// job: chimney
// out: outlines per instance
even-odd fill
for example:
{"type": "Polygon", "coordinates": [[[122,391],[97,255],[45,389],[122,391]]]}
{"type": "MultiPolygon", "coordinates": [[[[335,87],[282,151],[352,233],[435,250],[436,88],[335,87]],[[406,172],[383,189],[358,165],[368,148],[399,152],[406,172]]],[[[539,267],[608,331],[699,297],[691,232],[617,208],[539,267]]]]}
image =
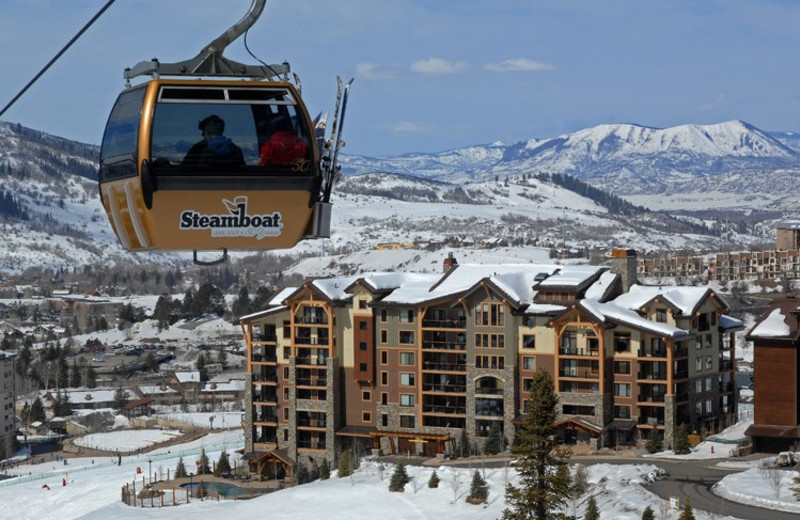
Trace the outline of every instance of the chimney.
{"type": "Polygon", "coordinates": [[[624,293],[629,292],[631,286],[637,283],[637,252],[633,249],[613,249],[611,253],[611,272],[620,275],[624,293]]]}
{"type": "Polygon", "coordinates": [[[450,252],[443,262],[443,273],[447,273],[457,266],[458,263],[454,256],[452,252],[450,252]]]}

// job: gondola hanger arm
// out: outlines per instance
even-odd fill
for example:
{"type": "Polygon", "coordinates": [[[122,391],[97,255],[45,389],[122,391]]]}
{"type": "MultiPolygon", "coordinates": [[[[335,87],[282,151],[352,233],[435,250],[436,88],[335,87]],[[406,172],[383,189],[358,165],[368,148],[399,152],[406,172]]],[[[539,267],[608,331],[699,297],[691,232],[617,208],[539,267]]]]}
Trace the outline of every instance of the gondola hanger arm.
{"type": "Polygon", "coordinates": [[[162,75],[173,76],[210,76],[263,78],[268,79],[290,73],[290,67],[288,63],[269,65],[248,65],[224,58],[223,53],[227,46],[247,31],[258,19],[262,13],[267,0],[253,0],[248,13],[239,21],[203,48],[194,58],[176,63],[163,63],[155,58],[149,61],[143,61],[131,68],[124,69],[124,77],[126,81],[138,76],[149,75],[155,77],[162,75]]]}

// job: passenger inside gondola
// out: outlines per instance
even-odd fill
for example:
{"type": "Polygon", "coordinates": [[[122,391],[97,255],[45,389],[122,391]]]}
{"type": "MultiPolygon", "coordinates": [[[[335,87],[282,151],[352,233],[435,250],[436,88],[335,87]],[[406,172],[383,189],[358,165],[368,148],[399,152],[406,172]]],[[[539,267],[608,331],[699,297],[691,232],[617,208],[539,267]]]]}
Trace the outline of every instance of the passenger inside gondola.
{"type": "Polygon", "coordinates": [[[198,123],[198,128],[202,133],[203,138],[192,146],[186,154],[180,165],[207,165],[213,167],[235,167],[244,166],[245,162],[242,150],[230,139],[224,136],[225,124],[224,120],[216,115],[210,115],[198,123]]]}
{"type": "Polygon", "coordinates": [[[296,134],[288,117],[281,115],[277,115],[270,120],[268,130],[269,138],[261,145],[259,164],[263,166],[274,165],[284,165],[293,164],[301,166],[301,162],[309,158],[309,148],[307,143],[296,134]]]}

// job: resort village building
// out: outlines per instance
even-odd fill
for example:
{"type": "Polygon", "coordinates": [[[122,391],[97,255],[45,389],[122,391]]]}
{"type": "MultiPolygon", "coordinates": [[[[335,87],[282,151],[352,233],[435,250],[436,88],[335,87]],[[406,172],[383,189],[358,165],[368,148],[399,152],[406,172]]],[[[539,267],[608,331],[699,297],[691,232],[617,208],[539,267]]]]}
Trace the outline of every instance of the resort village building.
{"type": "Polygon", "coordinates": [[[11,457],[14,453],[14,443],[17,428],[16,424],[15,405],[16,400],[15,391],[15,354],[0,350],[0,459],[11,457]]]}
{"type": "Polygon", "coordinates": [[[293,461],[335,461],[343,449],[434,455],[453,452],[464,434],[479,451],[494,428],[511,443],[516,423],[525,414],[533,374],[538,368],[551,372],[559,399],[558,436],[566,443],[583,442],[599,447],[638,443],[657,434],[670,446],[677,427],[685,425],[692,431],[714,431],[734,421],[736,404],[733,373],[734,333],[743,323],[727,316],[728,304],[712,290],[704,287],[648,287],[635,284],[636,256],[632,250],[615,251],[611,267],[576,265],[459,265],[452,256],[445,259],[443,274],[379,273],[311,280],[277,294],[266,310],[241,318],[247,346],[249,380],[245,400],[245,457],[252,471],[264,474],[290,474],[293,461]]]}

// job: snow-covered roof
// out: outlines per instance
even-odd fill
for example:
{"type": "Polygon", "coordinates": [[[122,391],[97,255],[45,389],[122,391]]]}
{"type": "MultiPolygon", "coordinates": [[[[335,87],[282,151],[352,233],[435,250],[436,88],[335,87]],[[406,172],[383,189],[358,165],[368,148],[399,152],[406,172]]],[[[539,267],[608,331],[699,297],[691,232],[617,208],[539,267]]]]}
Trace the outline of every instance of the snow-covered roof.
{"type": "Polygon", "coordinates": [[[681,339],[691,335],[688,331],[667,324],[646,319],[635,312],[629,309],[620,306],[615,303],[601,303],[596,300],[591,300],[585,299],[580,301],[578,305],[601,321],[610,321],[620,323],[675,339],[681,339]]]}
{"type": "Polygon", "coordinates": [[[61,392],[69,396],[69,402],[73,404],[85,403],[89,402],[96,403],[109,403],[114,401],[116,389],[88,389],[86,390],[68,390],[61,392]]]}
{"type": "Polygon", "coordinates": [[[656,297],[660,297],[672,305],[685,315],[690,315],[701,302],[709,292],[721,300],[723,304],[729,307],[725,301],[714,291],[708,287],[676,286],[665,287],[655,286],[647,286],[634,284],[627,293],[621,295],[614,300],[617,305],[630,309],[637,310],[642,308],[656,297]]]}
{"type": "Polygon", "coordinates": [[[236,379],[231,381],[206,384],[202,390],[202,392],[216,393],[233,392],[242,392],[245,388],[245,381],[241,379],[236,379]]]}
{"type": "Polygon", "coordinates": [[[592,284],[586,292],[584,298],[601,301],[611,287],[618,275],[610,271],[606,271],[601,275],[599,279],[592,284]]]}
{"type": "Polygon", "coordinates": [[[175,376],[177,380],[181,383],[200,383],[200,375],[199,371],[190,371],[188,372],[175,372],[175,376]]]}
{"type": "Polygon", "coordinates": [[[178,394],[177,390],[168,386],[154,385],[140,385],[139,389],[142,394],[146,396],[157,395],[165,395],[178,394]]]}
{"type": "Polygon", "coordinates": [[[781,308],[776,308],[771,311],[769,315],[753,328],[749,335],[753,337],[767,338],[772,337],[788,337],[791,333],[791,327],[786,321],[786,317],[781,308]]]}

